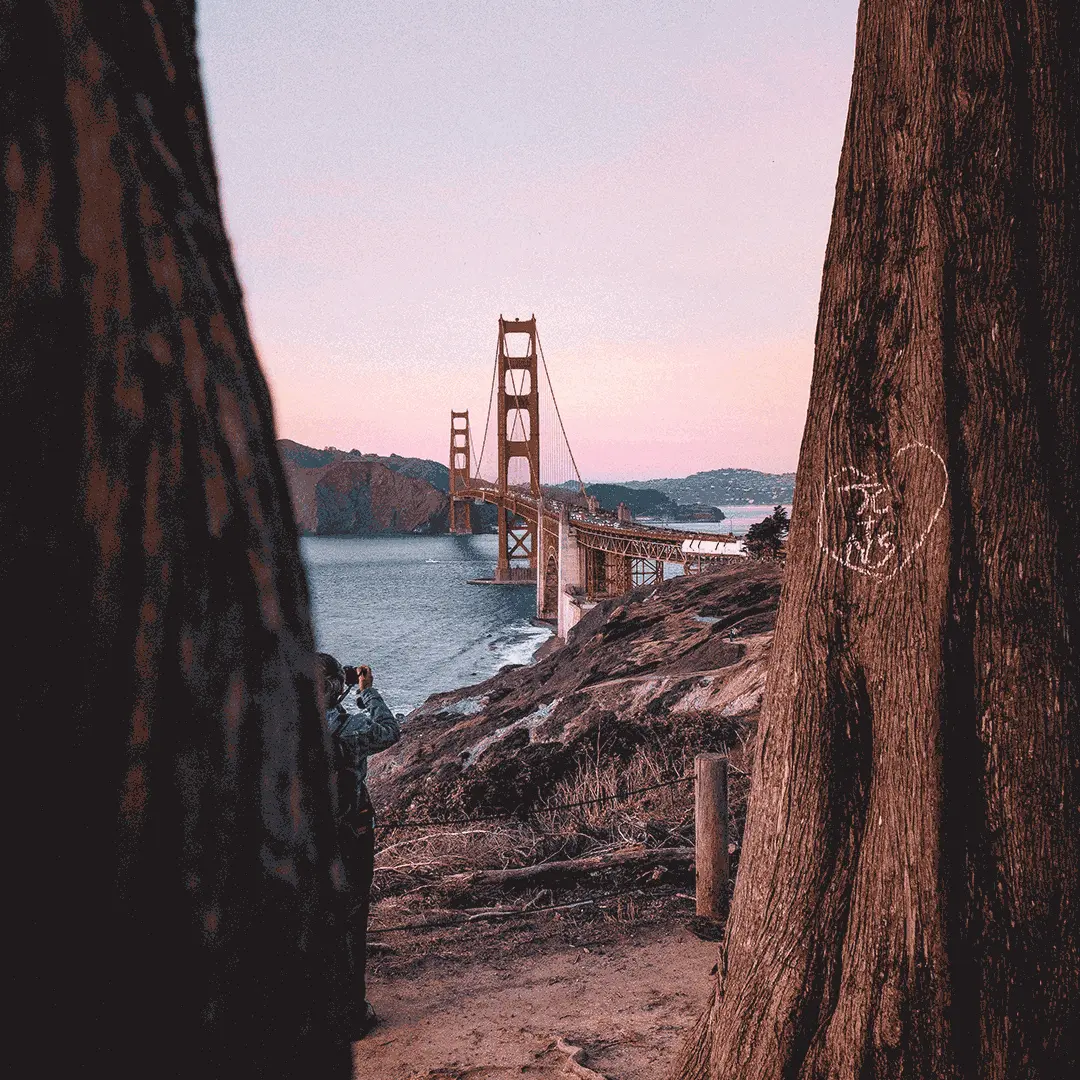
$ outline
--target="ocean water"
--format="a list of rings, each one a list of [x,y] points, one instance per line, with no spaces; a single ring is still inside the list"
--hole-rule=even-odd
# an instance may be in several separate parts
[[[551,632],[530,623],[535,614],[535,588],[528,586],[469,585],[468,579],[493,576],[498,540],[494,535],[471,536],[419,536],[362,538],[304,537],[300,542],[312,597],[312,611],[317,648],[334,654],[343,664],[370,664],[380,691],[393,711],[409,712],[430,695],[487,679],[507,663],[526,663]]]
[[[725,520],[721,522],[664,522],[665,526],[682,530],[709,533],[731,533],[737,536],[745,535],[751,525],[761,521],[773,513],[774,506],[748,504],[719,507],[725,515]],[[789,503],[785,508],[790,516],[792,507]]]
[[[468,580],[492,576],[497,556],[497,536],[476,536],[421,536],[365,538],[303,537],[300,544],[312,595],[312,610],[317,648],[333,653],[344,664],[369,664],[373,669],[378,687],[392,709],[406,713],[435,693],[482,681],[509,663],[527,663],[551,631],[531,624],[535,614],[535,589],[530,586],[470,585]],[[744,534],[751,524],[772,513],[772,506],[723,506],[727,519],[720,523],[684,523],[676,527],[692,531]],[[668,567],[667,577],[682,572],[680,567]]]

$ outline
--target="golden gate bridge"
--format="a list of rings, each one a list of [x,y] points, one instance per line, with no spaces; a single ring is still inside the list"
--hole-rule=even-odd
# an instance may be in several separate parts
[[[583,613],[600,599],[619,595],[634,587],[663,581],[665,563],[679,564],[687,574],[699,573],[705,564],[744,558],[735,536],[693,532],[637,523],[624,504],[614,513],[603,510],[584,485],[564,427],[533,316],[524,321],[500,318],[495,360],[480,453],[476,454],[467,411],[451,413],[449,477],[451,533],[472,533],[471,505],[479,500],[497,507],[498,553],[494,584],[535,583],[537,617],[556,622],[562,639]],[[542,393],[540,370],[548,393]]]

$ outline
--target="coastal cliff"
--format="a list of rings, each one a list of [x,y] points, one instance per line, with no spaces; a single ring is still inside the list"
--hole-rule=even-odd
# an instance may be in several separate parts
[[[286,475],[298,529],[302,534],[328,536],[445,532],[447,528],[448,497],[425,480],[404,475],[376,462],[340,459],[326,465],[305,467],[286,462]]]
[[[385,466],[393,472],[415,479],[422,480],[443,493],[449,492],[449,473],[446,465],[427,459],[392,454],[387,456],[364,453],[355,449],[345,451],[332,447],[318,449],[301,444],[289,439],[278,439],[276,445],[286,467],[319,468],[341,461],[370,462]]]
[[[681,577],[596,605],[571,632],[568,641],[532,665],[506,669],[483,683],[434,696],[409,716],[401,743],[372,759],[369,780],[378,806],[392,815],[524,810],[549,799],[557,783],[601,762],[627,762],[643,750],[689,766],[695,752],[726,749],[752,738],[760,709],[783,572],[775,564],[753,563],[693,577]]]
[[[388,534],[431,534],[448,532],[449,478],[448,467],[432,460],[396,455],[383,456],[333,448],[317,449],[283,438],[277,442],[290,491],[298,530],[304,535],[365,536]],[[474,532],[491,532],[497,523],[495,507],[474,503],[471,517]]]

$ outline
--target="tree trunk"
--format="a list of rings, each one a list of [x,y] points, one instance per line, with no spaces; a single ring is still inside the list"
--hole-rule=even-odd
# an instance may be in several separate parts
[[[1080,972],[1080,853],[1077,539],[1080,534],[1080,403],[1076,380],[1079,261],[1077,6],[1064,0],[966,2],[864,0],[860,8],[852,94],[824,271],[810,404],[799,464],[787,564],[741,866],[712,1002],[685,1050],[680,1078],[1058,1078],[1075,1074]]]
[[[31,782],[8,848],[8,892],[28,905],[14,932],[28,954],[12,985],[37,1034],[35,1073],[63,1075],[65,1053],[104,1077],[347,1076],[349,1049],[331,1037],[331,1010],[340,946],[339,900],[327,755],[315,687],[306,587],[265,384],[253,352],[221,213],[195,53],[193,3],[176,0],[106,3],[101,0],[0,0],[0,345],[6,382],[0,406],[5,441],[0,539],[8,648],[6,763]]]

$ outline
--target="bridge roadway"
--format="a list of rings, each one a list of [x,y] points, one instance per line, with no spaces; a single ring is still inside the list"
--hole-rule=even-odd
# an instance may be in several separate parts
[[[476,477],[455,491],[456,498],[482,500],[520,517],[533,536],[528,569],[504,567],[495,574],[498,582],[535,582],[537,590],[537,616],[557,622],[559,636],[563,639],[582,614],[601,598],[619,595],[638,585],[663,582],[665,563],[678,563],[686,573],[699,573],[707,563],[730,561],[746,557],[735,536],[646,525],[600,510],[583,495],[558,488],[542,488],[538,497],[527,486],[501,488]]]
[[[478,478],[470,478],[468,486],[457,493],[458,497],[481,500],[511,511],[534,526],[538,524],[538,505],[555,529],[562,509],[566,506],[580,546],[627,557],[682,564],[699,559],[722,559],[741,556],[731,549],[739,542],[733,534],[716,534],[672,529],[619,520],[616,515],[603,511],[591,511],[582,504],[584,498],[576,493],[547,488],[539,499],[526,489],[508,488],[504,494],[493,484]],[[688,551],[686,541],[696,541]]]

